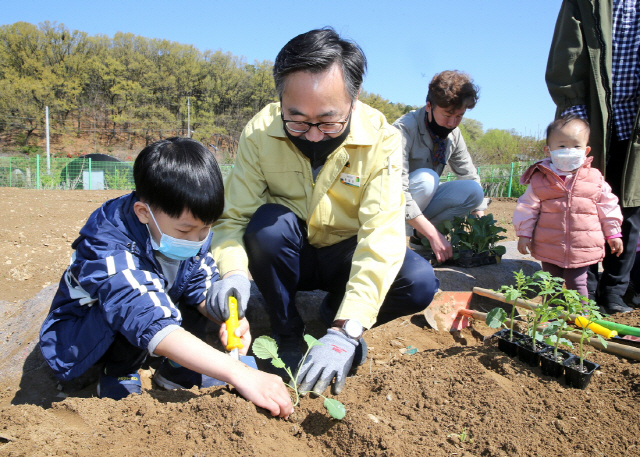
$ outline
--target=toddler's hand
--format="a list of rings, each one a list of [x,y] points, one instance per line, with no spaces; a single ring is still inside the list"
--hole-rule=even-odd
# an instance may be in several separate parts
[[[518,244],[517,248],[520,253],[525,255],[530,253],[531,239],[532,238],[524,237],[519,237],[518,242]]]
[[[611,238],[613,239],[608,239],[607,241],[611,250],[611,253],[615,253],[618,258],[621,254],[622,254],[624,249],[623,247],[622,238]]]

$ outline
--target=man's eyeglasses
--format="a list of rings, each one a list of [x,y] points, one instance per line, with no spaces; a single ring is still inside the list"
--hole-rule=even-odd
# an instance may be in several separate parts
[[[328,134],[333,134],[341,132],[346,124],[348,123],[352,110],[353,105],[350,106],[349,113],[344,121],[313,123],[301,121],[285,120],[284,115],[281,111],[281,117],[283,122],[288,130],[294,133],[305,133],[315,126],[323,133]]]

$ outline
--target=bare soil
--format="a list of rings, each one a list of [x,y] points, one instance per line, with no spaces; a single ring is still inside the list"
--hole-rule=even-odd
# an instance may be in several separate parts
[[[68,395],[56,389],[57,383],[48,375],[28,370],[14,379],[5,379],[0,388],[0,456],[74,455],[79,456],[111,455],[126,456],[164,455],[295,456],[528,456],[551,455],[570,456],[639,455],[640,420],[637,413],[640,390],[640,364],[595,349],[587,358],[601,365],[587,389],[575,390],[501,353],[493,341],[483,339],[494,332],[478,320],[462,331],[451,333],[431,330],[421,314],[399,319],[366,332],[370,355],[337,398],[346,405],[347,415],[343,421],[332,420],[324,410],[321,399],[304,397],[289,420],[275,419],[242,398],[230,387],[167,392],[151,384],[152,366],[141,372],[145,393],[119,401],[95,398],[95,382],[81,387]],[[23,312],[24,301],[58,280],[71,255],[70,245],[90,213],[104,201],[123,193],[106,191],[32,191],[2,188],[0,192],[0,300],[6,321],[13,310]],[[495,200],[489,210],[503,227],[509,227],[515,200]],[[611,319],[640,327],[640,309]],[[0,339],[11,342],[11,332],[0,325]],[[402,353],[409,345],[419,350],[414,354]],[[41,322],[31,323],[36,331]]]

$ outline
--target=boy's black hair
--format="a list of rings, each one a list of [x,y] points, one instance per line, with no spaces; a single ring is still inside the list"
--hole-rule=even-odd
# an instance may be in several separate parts
[[[135,160],[133,171],[137,198],[154,208],[158,208],[170,217],[179,218],[186,209],[196,218],[207,224],[215,222],[222,214],[224,207],[224,191],[222,175],[216,159],[208,149],[197,141],[187,138],[175,137],[158,141],[144,148]]]
[[[590,132],[590,125],[587,119],[585,119],[575,114],[567,114],[551,122],[548,126],[546,132],[546,143],[548,144],[549,137],[553,132],[562,128],[570,122],[577,120],[582,122],[586,127],[588,132]]]

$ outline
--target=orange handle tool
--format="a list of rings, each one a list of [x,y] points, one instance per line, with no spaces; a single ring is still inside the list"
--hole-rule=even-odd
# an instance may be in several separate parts
[[[238,307],[236,298],[231,296],[229,299],[229,310],[230,314],[229,319],[225,322],[228,335],[228,340],[226,350],[232,352],[232,356],[237,359],[238,349],[244,348],[242,342],[241,344],[241,339],[235,335],[235,330],[239,327],[238,312]]]
[[[592,330],[593,332],[601,335],[607,338],[610,338],[618,335],[618,331],[608,329],[594,322],[589,322],[585,317],[581,316],[577,316],[575,320],[575,324],[579,327],[583,328],[588,325],[588,329]]]

